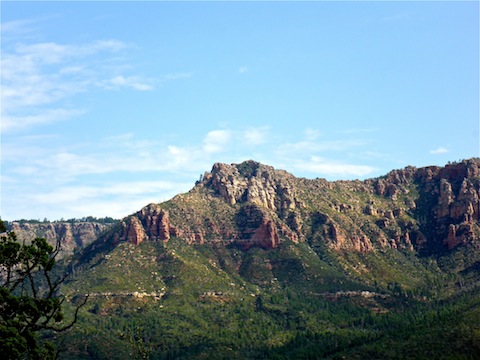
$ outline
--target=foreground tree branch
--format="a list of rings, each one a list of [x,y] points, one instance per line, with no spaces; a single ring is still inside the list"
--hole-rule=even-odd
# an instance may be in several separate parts
[[[48,330],[59,332],[69,329],[76,323],[80,308],[87,302],[88,294],[76,308],[73,319],[65,324],[62,306],[66,299],[63,295],[59,294],[59,287],[66,279],[66,275],[55,279],[52,273],[55,263],[55,259],[60,250],[60,244],[58,240],[55,249],[43,238],[36,238],[29,244],[20,244],[13,232],[7,232],[4,223],[0,219],[0,278],[2,286],[0,288],[0,350],[4,359],[56,359],[57,353],[51,343],[39,341],[38,333],[43,330]]]

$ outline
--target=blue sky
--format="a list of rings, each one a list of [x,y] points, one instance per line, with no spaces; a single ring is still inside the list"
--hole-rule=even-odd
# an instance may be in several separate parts
[[[450,161],[479,156],[479,2],[60,2],[1,2],[1,215],[3,219],[54,219],[90,216],[109,216],[121,218],[152,202],[161,202],[190,189],[196,180],[216,162],[237,163],[250,158],[286,170],[301,178],[362,179],[384,175],[390,170],[407,166],[443,165]]]

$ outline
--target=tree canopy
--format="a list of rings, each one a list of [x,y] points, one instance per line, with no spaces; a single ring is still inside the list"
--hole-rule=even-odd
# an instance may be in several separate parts
[[[63,331],[73,326],[77,319],[78,311],[88,298],[76,309],[74,317],[70,322],[65,323],[62,306],[66,299],[59,291],[60,286],[67,276],[55,277],[52,271],[55,264],[55,259],[60,249],[60,242],[54,247],[43,238],[35,238],[28,244],[19,242],[14,232],[7,232],[4,223],[0,219],[0,348],[3,358],[9,359],[56,359],[56,352],[54,346],[49,341],[42,341],[39,335],[40,331]]]

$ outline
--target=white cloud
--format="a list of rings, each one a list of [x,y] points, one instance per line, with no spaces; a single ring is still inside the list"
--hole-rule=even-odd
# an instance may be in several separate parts
[[[108,196],[112,196],[124,198],[137,195],[158,194],[167,191],[175,190],[179,188],[185,189],[185,184],[181,183],[164,181],[134,181],[117,183],[104,186],[95,187],[91,186],[67,186],[61,187],[51,192],[33,195],[33,199],[39,201],[43,204],[59,204],[67,202],[71,203],[85,200],[102,198]]]
[[[50,149],[41,146],[49,141],[49,137],[31,137],[19,136],[6,143],[7,154],[2,154],[2,217],[11,220],[21,218],[41,218],[58,219],[62,217],[102,216],[123,217],[137,210],[151,202],[161,202],[190,189],[200,173],[208,169],[203,161],[198,160],[205,155],[202,144],[189,148],[165,144],[160,141],[138,140],[131,134],[124,134],[92,144],[73,144],[64,148]]]
[[[129,77],[125,77],[121,75],[119,75],[107,80],[104,84],[105,88],[109,89],[122,88],[131,88],[135,90],[144,91],[152,90],[155,88],[151,85],[152,81],[150,80],[144,80],[138,77],[134,76]]]
[[[243,132],[242,137],[245,143],[249,145],[259,145],[266,142],[268,139],[268,128],[266,127],[260,127],[256,128],[250,128],[244,131]]]
[[[169,181],[134,181],[112,184],[107,184],[100,186],[63,186],[51,191],[21,195],[19,201],[25,203],[34,204],[41,209],[48,209],[47,218],[53,219],[89,216],[108,216],[116,218],[122,218],[140,209],[149,203],[165,201],[180,193],[186,192],[192,187],[193,183],[188,183]],[[38,218],[38,212],[26,208],[20,216],[8,215],[8,219],[31,218]]]
[[[12,173],[21,175],[22,176],[29,176],[36,175],[38,172],[38,168],[33,166],[19,166],[15,168],[14,168],[12,172]]]
[[[207,153],[217,153],[223,151],[229,143],[231,138],[232,134],[229,130],[215,130],[208,132],[204,139],[204,143],[203,150]]]
[[[180,169],[188,169],[197,163],[199,158],[204,157],[203,147],[198,147],[185,148],[180,146],[164,144],[160,141],[137,140],[130,134],[125,134],[114,137],[106,138],[96,144],[85,143],[83,144],[77,143],[69,149],[49,149],[43,146],[49,142],[49,138],[37,138],[38,144],[34,144],[36,140],[19,136],[3,145],[2,163],[8,163],[10,172],[17,174],[25,173],[27,168],[30,175],[36,168],[35,179],[46,182],[60,184],[66,181],[72,181],[81,176],[109,174],[116,172],[122,174],[132,173],[133,174],[170,171],[176,171]]]
[[[132,45],[127,44],[121,41],[113,39],[109,39],[107,40],[98,40],[90,44],[85,45],[80,48],[85,54],[89,54],[107,50],[109,51],[116,52],[132,47]]]
[[[13,20],[15,21],[4,22],[6,23],[1,23],[1,27],[0,27],[2,34],[10,33],[12,32],[17,33],[21,32],[19,33],[29,32],[29,26],[34,22],[31,20]]]
[[[437,148],[429,151],[430,154],[434,154],[435,155],[448,153],[450,151],[447,148],[443,147],[439,147]]]
[[[363,177],[376,171],[374,167],[363,165],[350,164],[321,158],[317,156],[313,156],[307,161],[299,161],[293,165],[295,169],[315,174],[318,176],[322,176]]]
[[[253,127],[244,129],[214,129],[187,146],[163,139],[137,139],[132,132],[108,137],[94,143],[81,143],[58,145],[53,149],[46,146],[54,135],[12,137],[6,144],[2,144],[2,194],[3,215],[6,219],[25,218],[44,218],[57,219],[61,217],[104,216],[123,217],[152,202],[159,202],[190,189],[201,173],[208,171],[214,162],[237,163],[250,158],[289,171],[298,176],[337,178],[365,177],[376,170],[372,167],[347,160],[347,153],[342,150],[346,145],[353,147],[361,144],[338,140],[331,140],[326,143],[304,140],[286,146],[282,144],[282,138],[267,127]],[[328,157],[318,155],[316,151],[325,147],[338,149],[333,157],[345,156],[344,161],[336,161]],[[315,132],[305,131],[305,137],[315,138]],[[57,144],[61,144],[62,140],[54,137]]]
[[[310,128],[306,128],[304,132],[305,133],[305,137],[307,141],[313,141],[320,137],[321,133],[319,130]]]
[[[69,119],[85,112],[77,107],[71,101],[76,95],[99,87],[110,90],[121,89],[132,89],[138,91],[145,91],[154,89],[155,81],[136,75],[124,75],[126,59],[116,65],[112,65],[112,60],[116,59],[116,54],[132,47],[127,44],[118,40],[106,39],[77,45],[46,42],[26,44],[22,43],[2,48],[1,66],[1,82],[2,86],[1,101],[2,131],[26,129],[33,126],[49,124],[61,120]],[[20,26],[12,23],[11,27]],[[68,100],[68,107],[63,103]]]
[[[179,146],[169,145],[167,148],[168,159],[165,159],[165,163],[166,169],[174,170],[179,169],[186,166],[190,166],[192,163],[192,159],[196,157],[196,154],[198,154],[197,150],[180,147]]]
[[[42,125],[49,124],[70,119],[70,118],[78,116],[84,113],[84,111],[77,109],[49,109],[40,113],[31,115],[21,116],[2,116],[1,127],[1,131],[7,131],[16,130],[26,128],[35,125]]]
[[[15,53],[23,57],[24,59],[33,60],[37,63],[41,63],[54,64],[62,62],[69,58],[75,58],[84,57],[102,52],[117,52],[131,47],[131,46],[121,41],[112,39],[106,40],[99,40],[89,43],[78,45],[64,45],[52,42],[29,44],[18,44],[15,48]]]
[[[59,63],[69,56],[75,56],[78,51],[75,47],[71,46],[57,44],[57,43],[50,42],[48,43],[40,43],[28,45],[22,44],[16,46],[15,51],[16,57],[37,65],[46,64],[55,64]]]
[[[381,160],[389,162],[391,161],[392,155],[387,152],[381,152],[369,150],[364,151],[356,152],[352,155],[353,158],[363,160],[361,161],[370,160]]]
[[[166,81],[178,80],[182,79],[186,79],[192,77],[192,73],[186,72],[181,72],[177,73],[172,73],[162,76],[161,80],[165,82]]]
[[[244,66],[242,66],[238,68],[238,72],[242,74],[248,72],[248,67]]]
[[[371,166],[357,163],[359,158],[358,154],[365,151],[365,146],[369,143],[368,139],[361,138],[349,139],[338,139],[322,140],[322,133],[316,129],[308,128],[304,130],[304,138],[300,139],[296,142],[283,143],[279,142],[274,153],[274,158],[272,162],[292,172],[298,176],[318,176],[333,179],[362,178],[378,170]],[[342,161],[334,160],[341,158]],[[363,161],[368,160],[364,158]]]
[[[73,65],[71,66],[67,66],[63,68],[62,67],[59,71],[60,74],[80,74],[84,72],[85,71],[85,67],[83,66],[77,66]]]
[[[115,143],[120,142],[123,144],[132,140],[133,140],[134,136],[134,134],[130,132],[122,134],[111,136],[110,136],[104,139],[105,141]]]
[[[335,152],[344,151],[355,147],[359,147],[365,145],[366,141],[362,139],[349,139],[335,140],[321,141],[319,142],[307,137],[305,140],[301,140],[297,142],[293,143],[287,143],[283,144],[278,148],[279,154],[291,154],[289,155],[298,154],[311,154],[317,152],[323,152],[330,151]]]

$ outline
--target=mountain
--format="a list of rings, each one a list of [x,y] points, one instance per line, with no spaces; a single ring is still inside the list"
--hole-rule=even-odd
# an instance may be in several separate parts
[[[269,249],[277,248],[281,242],[306,243],[312,247],[342,253],[376,253],[391,249],[406,251],[421,255],[440,255],[462,245],[477,246],[480,237],[479,216],[480,160],[472,159],[442,167],[429,167],[417,169],[413,167],[392,171],[384,177],[363,181],[344,181],[328,182],[322,179],[313,180],[297,178],[286,172],[252,161],[230,165],[215,163],[211,172],[207,172],[189,193],[179,195],[164,204],[151,204],[125,219],[102,241],[114,245],[125,241],[137,245],[145,241],[169,241],[171,237],[181,239],[188,244],[237,244],[244,250],[254,247]]]
[[[113,243],[125,240],[135,244],[148,240],[168,241],[171,236],[182,238],[190,244],[202,244],[206,242],[238,243],[244,247],[259,246],[266,248],[275,248],[285,237],[294,242],[311,241],[316,233],[334,250],[367,252],[388,248],[414,250],[429,253],[438,253],[445,249],[451,250],[458,245],[475,242],[479,237],[479,160],[474,159],[443,167],[431,167],[418,169],[411,167],[394,171],[382,178],[363,181],[344,181],[330,182],[320,179],[313,180],[299,179],[288,173],[250,160],[238,165],[215,164],[211,172],[205,174],[192,191],[161,205],[151,204],[122,222],[122,230],[116,231]]]
[[[29,241],[37,237],[45,238],[53,246],[60,245],[59,257],[71,256],[75,251],[83,248],[89,245],[98,238],[101,234],[114,225],[116,221],[112,219],[108,219],[108,221],[104,221],[96,219],[98,221],[88,221],[78,220],[50,222],[46,221],[42,222],[39,221],[27,220],[7,222],[7,227],[9,231],[15,232],[19,241]]]
[[[63,289],[74,304],[79,294],[90,293],[90,301],[77,328],[62,339],[66,358],[129,358],[134,354],[141,358],[230,359],[336,358],[344,356],[350,358],[392,358],[425,357],[450,358],[457,356],[468,358],[480,355],[480,207],[480,159],[470,159],[442,167],[408,168],[392,171],[383,177],[361,181],[337,181],[297,178],[288,172],[252,161],[229,165],[216,163],[190,191],[161,204],[150,204],[113,226],[73,258],[69,268],[76,271]]]

